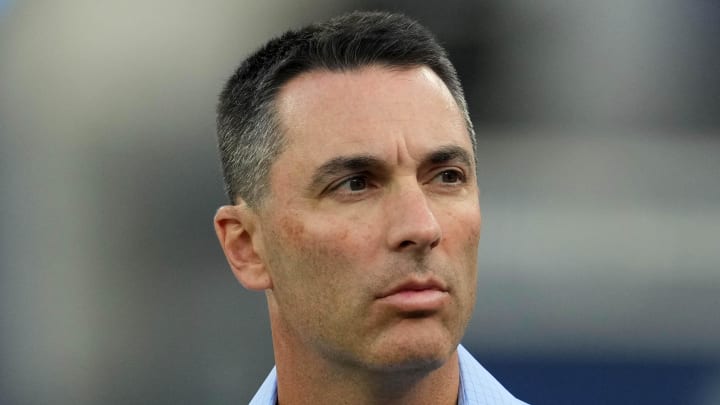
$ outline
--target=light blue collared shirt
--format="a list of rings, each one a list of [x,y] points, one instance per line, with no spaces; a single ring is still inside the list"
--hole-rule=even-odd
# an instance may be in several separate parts
[[[513,396],[486,370],[481,366],[463,346],[459,344],[458,353],[460,372],[460,384],[458,400],[458,405],[528,405]],[[249,405],[277,405],[277,380],[276,369],[273,368],[252,400]]]

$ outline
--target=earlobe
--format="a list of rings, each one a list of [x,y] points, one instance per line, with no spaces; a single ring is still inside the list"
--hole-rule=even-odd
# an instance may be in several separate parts
[[[258,253],[258,247],[254,244],[253,234],[256,230],[256,218],[245,204],[241,203],[240,205],[219,207],[214,219],[214,225],[219,241],[233,273],[239,282],[246,288],[252,290],[264,290],[272,288],[272,280],[262,259]]]

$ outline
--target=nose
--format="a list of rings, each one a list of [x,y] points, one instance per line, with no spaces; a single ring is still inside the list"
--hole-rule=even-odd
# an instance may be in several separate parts
[[[410,251],[422,253],[426,253],[438,246],[442,238],[442,230],[433,211],[427,196],[417,183],[412,186],[407,186],[393,194],[388,203],[387,219],[388,223],[388,242],[392,251]]]

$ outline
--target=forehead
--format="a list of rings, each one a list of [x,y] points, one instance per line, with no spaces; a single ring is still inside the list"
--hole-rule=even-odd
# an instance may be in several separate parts
[[[412,155],[413,150],[422,153],[426,149],[441,145],[454,144],[468,149],[472,154],[472,148],[464,118],[452,95],[439,77],[428,67],[391,68],[375,65],[348,71],[317,70],[304,73],[290,80],[279,92],[276,105],[280,123],[288,145],[277,161],[283,160],[283,155],[289,155],[289,159],[320,163],[324,159],[338,155],[356,153],[366,153],[385,158],[402,143]]]

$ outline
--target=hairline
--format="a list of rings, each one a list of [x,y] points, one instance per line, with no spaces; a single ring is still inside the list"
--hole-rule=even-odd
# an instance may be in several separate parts
[[[394,63],[382,60],[378,60],[351,66],[344,66],[336,68],[321,65],[312,66],[308,69],[289,76],[276,85],[265,102],[262,114],[266,116],[272,127],[276,132],[277,140],[267,174],[263,178],[259,187],[259,192],[254,196],[256,201],[246,201],[237,195],[233,198],[245,201],[249,207],[258,211],[262,210],[271,195],[271,171],[277,161],[289,145],[289,139],[287,135],[288,128],[283,121],[278,106],[278,102],[283,91],[292,82],[304,76],[315,73],[355,73],[374,67],[378,67],[392,71],[406,71],[418,68],[428,68],[440,81],[450,95],[458,109],[463,119],[468,137],[471,142],[473,159],[477,168],[477,156],[475,132],[467,108],[464,98],[459,101],[444,79],[427,63]]]

